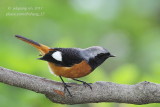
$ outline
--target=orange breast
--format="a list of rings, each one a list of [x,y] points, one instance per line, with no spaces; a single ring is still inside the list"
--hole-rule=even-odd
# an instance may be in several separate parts
[[[48,63],[50,68],[51,68],[52,72],[54,72],[55,75],[56,73],[56,75],[68,78],[78,78],[88,75],[90,72],[91,74],[91,68],[86,61],[82,61],[81,63],[77,64],[73,65],[75,66],[69,67],[65,67],[57,66],[53,63],[50,62]]]

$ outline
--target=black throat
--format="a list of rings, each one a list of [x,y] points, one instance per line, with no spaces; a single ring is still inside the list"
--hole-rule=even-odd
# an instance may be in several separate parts
[[[92,67],[92,71],[98,67],[100,65],[107,59],[110,58],[108,56],[104,55],[104,56],[100,58],[101,57],[97,56],[94,58],[90,58],[88,64]]]

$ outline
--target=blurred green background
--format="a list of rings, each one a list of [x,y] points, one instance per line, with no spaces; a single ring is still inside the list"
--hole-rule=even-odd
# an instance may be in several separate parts
[[[22,35],[34,40],[52,47],[74,47],[85,48],[90,46],[99,45],[105,47],[113,54],[117,56],[117,57],[109,59],[88,76],[82,78],[80,79],[88,82],[107,81],[123,84],[135,84],[146,80],[151,82],[160,83],[160,10],[160,0],[45,0],[1,0],[0,5],[0,66],[21,72],[35,75],[58,81],[60,81],[59,78],[50,74],[46,63],[43,61],[36,60],[38,53],[34,48],[16,39],[13,35],[17,34]],[[42,95],[34,92],[23,89],[10,86],[0,83],[0,107],[73,107],[71,106],[52,103]],[[136,106],[131,104],[105,103],[100,103],[96,104],[72,105],[75,107],[127,107],[131,107]],[[159,104],[149,104],[147,105],[141,105],[147,107],[159,107]],[[74,82],[70,80],[65,79],[66,82]]]

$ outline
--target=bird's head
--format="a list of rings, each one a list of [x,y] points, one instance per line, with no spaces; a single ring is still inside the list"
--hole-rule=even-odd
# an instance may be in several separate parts
[[[98,46],[92,46],[94,47],[87,48],[83,50],[82,54],[83,56],[88,62],[92,68],[93,69],[94,69],[100,65],[107,59],[110,57],[115,57],[115,56],[111,54],[108,50],[102,47]]]

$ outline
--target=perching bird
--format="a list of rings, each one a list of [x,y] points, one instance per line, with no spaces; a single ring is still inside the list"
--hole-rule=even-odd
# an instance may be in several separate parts
[[[85,49],[77,48],[51,48],[42,44],[36,42],[32,40],[26,38],[22,36],[16,35],[14,36],[17,37],[17,38],[33,46],[39,50],[42,57],[38,59],[42,60],[47,61],[50,68],[51,72],[58,76],[59,76],[62,81],[64,86],[64,90],[66,89],[68,92],[70,96],[72,96],[68,88],[69,87],[71,87],[65,83],[62,78],[63,77],[70,78],[76,81],[82,82],[83,84],[89,86],[92,90],[92,87],[87,83],[83,81],[76,79],[77,78],[83,77],[89,74],[96,68],[104,62],[107,58],[112,57],[116,57],[109,52],[109,51],[102,47],[98,46],[93,46]]]

